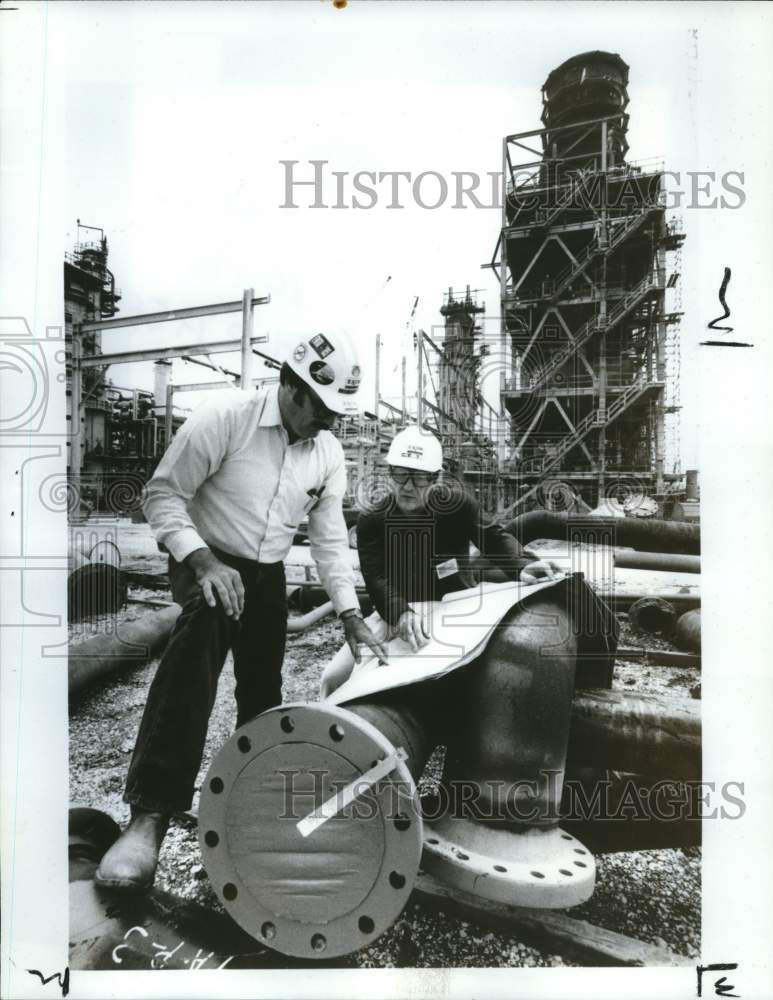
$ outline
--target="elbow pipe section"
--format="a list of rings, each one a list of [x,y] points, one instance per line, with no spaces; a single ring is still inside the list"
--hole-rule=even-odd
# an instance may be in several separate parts
[[[454,815],[463,809],[470,820],[509,829],[547,828],[558,824],[568,739],[578,648],[567,606],[555,597],[538,597],[513,611],[496,630],[474,668],[466,673],[460,718],[454,740],[449,737],[448,773],[445,794],[452,796]]]

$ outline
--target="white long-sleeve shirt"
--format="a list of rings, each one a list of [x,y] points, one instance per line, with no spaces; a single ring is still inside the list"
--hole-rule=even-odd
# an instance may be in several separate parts
[[[321,430],[316,438],[291,443],[281,420],[277,386],[253,393],[230,390],[214,393],[184,422],[146,487],[143,509],[158,543],[180,562],[195,550],[209,544],[237,557],[268,563],[285,560],[300,521],[308,514],[311,549],[323,585],[338,612],[359,606],[348,548],[348,537],[341,503],[347,487],[343,448],[330,431]]]

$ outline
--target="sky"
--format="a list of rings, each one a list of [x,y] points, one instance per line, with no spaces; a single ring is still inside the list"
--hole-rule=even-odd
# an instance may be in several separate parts
[[[415,326],[433,332],[445,289],[472,286],[487,305],[487,330],[497,329],[498,289],[492,272],[479,266],[491,258],[500,225],[498,208],[454,207],[452,195],[436,210],[417,206],[404,185],[400,209],[391,209],[387,184],[378,185],[378,203],[370,209],[313,208],[310,187],[293,189],[297,208],[285,207],[286,160],[296,160],[294,178],[312,179],[311,160],[325,160],[325,196],[329,205],[337,198],[332,171],[344,172],[344,201],[353,197],[351,176],[359,171],[439,171],[453,188],[453,171],[499,171],[503,135],[540,127],[541,86],[550,70],[575,53],[598,48],[619,53],[630,66],[630,160],[662,158],[673,171],[717,169],[716,151],[701,147],[705,105],[715,103],[724,82],[705,72],[700,40],[674,7],[659,6],[656,20],[647,4],[618,8],[565,4],[558,24],[556,8],[539,4],[352,3],[341,11],[325,0],[305,2],[226,5],[67,4],[67,43],[63,51],[66,116],[66,248],[76,239],[76,218],[106,230],[124,315],[241,298],[244,287],[271,296],[271,304],[256,310],[255,333],[268,335],[267,352],[281,357],[305,331],[346,329],[356,339],[364,362],[363,401],[372,409],[376,334],[382,334],[382,396],[399,397],[401,356],[408,355],[409,393],[417,380],[408,319],[417,295]],[[702,294],[697,267],[708,233],[737,212],[682,212],[687,239],[683,255],[682,302],[681,440],[683,468],[698,465],[699,377],[695,352],[722,275],[719,263]],[[104,334],[103,351],[240,336],[238,315]],[[151,364],[111,369],[114,384],[152,388]],[[212,373],[177,360],[172,377],[178,383],[213,379]],[[438,196],[430,179],[420,189],[426,204]],[[215,361],[238,371],[238,357],[221,355]],[[483,389],[498,409],[493,379]],[[201,394],[190,394],[180,405],[193,405]],[[258,362],[253,375],[269,374]]]

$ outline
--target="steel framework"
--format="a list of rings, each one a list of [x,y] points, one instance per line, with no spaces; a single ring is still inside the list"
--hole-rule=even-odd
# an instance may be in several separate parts
[[[564,501],[568,493],[595,505],[603,498],[635,490],[663,495],[665,479],[665,384],[669,377],[666,341],[680,314],[666,311],[666,290],[678,282],[678,272],[667,273],[667,251],[677,250],[684,237],[666,217],[663,163],[655,161],[627,162],[628,67],[619,56],[594,51],[572,58],[550,74],[543,88],[543,128],[506,136],[503,141],[503,174],[507,180],[499,238],[490,264],[500,281],[502,355],[510,359],[501,387],[502,406],[509,413],[513,446],[506,467],[513,481],[511,510],[526,509],[540,489],[549,497],[553,484],[562,483]]]

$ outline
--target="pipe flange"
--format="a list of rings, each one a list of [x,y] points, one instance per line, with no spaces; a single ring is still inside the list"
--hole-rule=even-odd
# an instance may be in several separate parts
[[[435,826],[425,825],[424,850],[421,869],[447,884],[484,899],[516,906],[540,908],[564,908],[582,903],[592,896],[595,885],[596,865],[592,854],[582,843],[559,827],[547,829],[527,829],[522,832],[494,828],[463,818],[445,817]]]
[[[262,944],[285,954],[309,959],[338,957],[368,945],[392,924],[407,903],[421,858],[422,827],[413,780],[399,752],[375,727],[345,709],[327,705],[293,704],[270,710],[240,728],[214,759],[202,788],[199,809],[199,840],[209,880],[232,918]],[[347,805],[335,812],[336,795],[345,797]],[[371,783],[381,761],[388,771]],[[329,815],[318,813],[325,802],[330,806]]]

